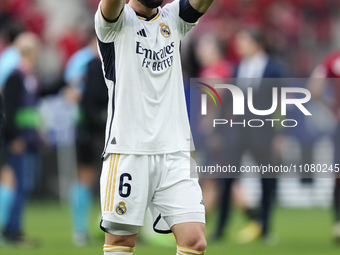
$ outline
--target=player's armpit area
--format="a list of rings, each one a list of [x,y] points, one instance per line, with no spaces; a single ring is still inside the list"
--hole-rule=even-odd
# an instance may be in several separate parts
[[[110,24],[113,23],[117,22],[121,16],[122,13],[124,9],[124,7],[123,7],[119,14],[117,18],[113,20],[111,20],[105,17],[101,9],[100,8],[101,15],[105,22],[110,23]]]
[[[195,10],[191,5],[189,1],[190,0],[180,0],[180,9],[179,16],[185,21],[189,23],[194,23],[205,13],[201,13]]]

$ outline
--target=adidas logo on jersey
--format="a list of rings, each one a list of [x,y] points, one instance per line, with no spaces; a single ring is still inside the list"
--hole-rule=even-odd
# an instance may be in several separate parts
[[[115,145],[116,143],[117,145],[116,138],[114,137],[111,142],[111,144]]]
[[[138,33],[137,31],[137,35],[144,36],[142,37],[147,37],[146,33],[144,29],[140,30]]]

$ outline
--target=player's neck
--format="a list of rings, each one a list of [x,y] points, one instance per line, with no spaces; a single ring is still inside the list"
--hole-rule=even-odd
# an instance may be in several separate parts
[[[157,13],[157,8],[149,8],[140,3],[138,0],[130,0],[128,4],[132,9],[138,13],[139,13],[147,17],[151,17],[153,15]]]

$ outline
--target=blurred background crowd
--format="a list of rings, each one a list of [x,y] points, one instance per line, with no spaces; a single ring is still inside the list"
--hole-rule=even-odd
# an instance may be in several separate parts
[[[25,238],[22,220],[23,208],[28,196],[37,200],[57,200],[69,204],[73,225],[73,240],[76,245],[85,245],[89,242],[88,218],[93,202],[98,202],[101,151],[103,147],[106,116],[107,93],[102,75],[93,26],[93,18],[100,0],[0,0],[0,89],[4,100],[6,120],[4,130],[0,180],[0,222],[3,237],[10,242],[31,243]],[[328,54],[340,48],[340,2],[336,0],[217,0],[207,14],[203,16],[198,25],[185,39],[182,46],[182,63],[186,88],[189,93],[189,79],[194,77],[205,78],[237,77],[242,78],[274,78],[293,77],[340,78],[340,61],[335,54],[325,59]],[[262,236],[269,245],[275,243],[275,237],[269,234],[269,224],[275,196],[278,204],[289,207],[310,207],[317,206],[330,207],[334,200],[335,208],[340,208],[340,188],[334,190],[334,179],[314,179],[310,176],[298,176],[294,179],[243,179],[239,181],[206,179],[201,180],[208,214],[219,209],[218,223],[211,236],[212,241],[223,238],[224,228],[228,221],[230,205],[232,201],[246,213],[250,223],[240,233],[239,242],[250,242]],[[224,138],[214,136],[207,145],[199,139],[196,155],[198,162],[232,162],[237,165],[244,161],[267,164],[269,158],[287,158],[294,162],[313,163],[321,158],[330,164],[336,159],[332,156],[337,149],[334,145],[332,136],[338,120],[326,106],[316,105],[332,124],[320,133],[308,138],[304,134],[303,130],[292,135],[281,131],[277,133],[254,134],[259,137],[268,137],[260,141],[247,142],[239,140],[234,142],[243,146],[237,153],[231,151],[228,158],[217,153]],[[205,124],[192,120],[193,133],[203,136],[210,130],[199,128]],[[328,63],[334,64],[339,72],[322,72],[321,68],[328,68]],[[228,132],[218,134],[226,137],[241,137],[245,134]],[[255,69],[249,69],[252,64],[246,62],[256,55]],[[335,228],[334,235],[340,238],[340,225]],[[322,91],[315,89],[314,97],[321,97]],[[288,149],[281,148],[284,143],[289,144]],[[261,151],[266,155],[260,155],[255,151]],[[312,146],[317,139],[317,146]],[[221,151],[229,151],[229,147]]]

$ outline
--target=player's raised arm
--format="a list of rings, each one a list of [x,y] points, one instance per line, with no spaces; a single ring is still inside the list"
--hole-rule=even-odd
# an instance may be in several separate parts
[[[109,22],[115,22],[118,18],[125,4],[125,0],[102,0],[101,3],[101,11],[104,18]]]
[[[190,5],[198,12],[200,13],[204,13],[207,12],[210,7],[214,1],[215,0],[189,0]]]

